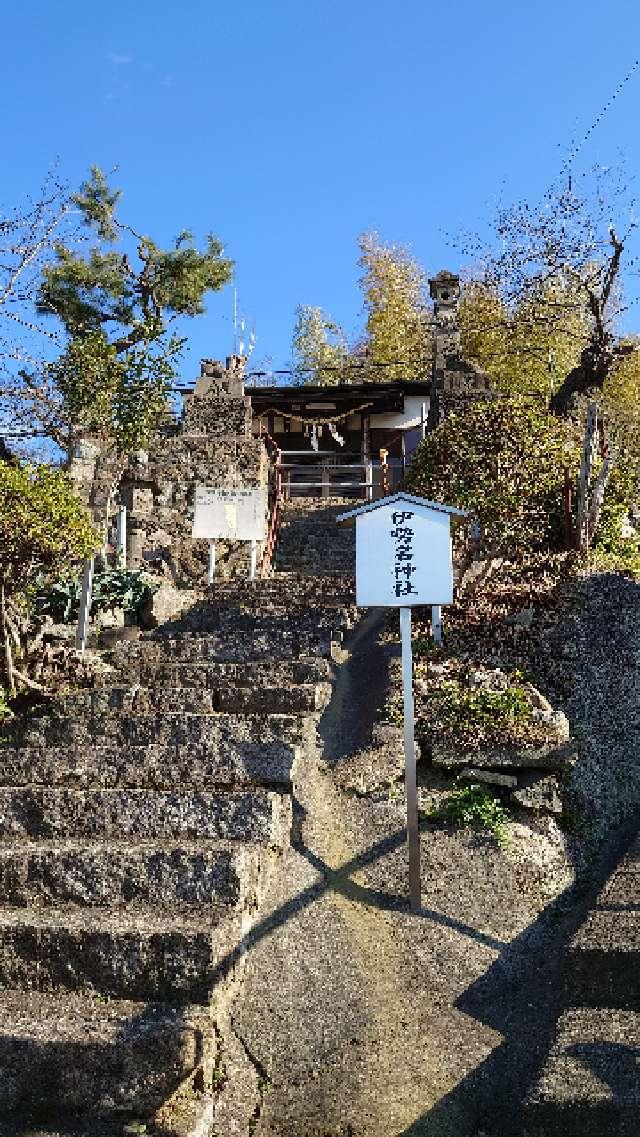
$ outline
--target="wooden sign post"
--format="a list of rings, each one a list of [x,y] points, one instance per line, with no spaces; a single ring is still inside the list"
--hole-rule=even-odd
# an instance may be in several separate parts
[[[356,602],[357,606],[398,607],[400,611],[404,713],[405,778],[410,904],[413,911],[421,908],[420,861],[412,674],[411,607],[419,605],[432,607],[432,612],[439,608],[453,601],[453,571],[450,521],[451,515],[466,516],[464,511],[401,492],[342,514],[337,519],[338,523],[356,522]]]
[[[249,576],[251,580],[255,579],[257,566],[257,541],[267,539],[267,487],[245,488],[212,487],[197,485],[196,490],[192,538],[206,538],[209,542],[208,583],[212,585],[215,574],[216,555],[215,544],[216,539],[247,541],[251,543]]]

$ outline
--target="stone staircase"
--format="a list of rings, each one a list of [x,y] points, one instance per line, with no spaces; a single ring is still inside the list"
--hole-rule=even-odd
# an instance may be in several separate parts
[[[558,1020],[554,1042],[540,1077],[525,1106],[526,1137],[637,1137],[640,1132],[640,836],[614,871],[569,946],[565,964],[565,1010]]]
[[[356,498],[312,498],[296,497],[284,503],[276,553],[276,566],[279,571],[300,571],[310,573],[355,574],[355,526],[338,526],[335,522],[336,516],[364,503]]]
[[[352,619],[350,585],[334,576],[310,582],[293,575],[266,581],[217,584],[180,622],[160,628],[137,642],[120,644],[109,654],[112,670],[100,688],[74,692],[17,726],[3,742],[0,791],[0,1133],[70,1132],[137,1131],[126,1123],[150,1122],[154,1134],[176,1137],[209,1132],[219,1045],[216,1017],[230,987],[244,937],[256,917],[269,867],[290,838],[292,780],[329,690],[332,646]]]

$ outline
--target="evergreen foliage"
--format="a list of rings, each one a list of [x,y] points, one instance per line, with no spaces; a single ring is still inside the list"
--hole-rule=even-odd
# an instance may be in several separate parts
[[[100,538],[93,526],[87,510],[74,493],[67,474],[62,470],[46,465],[32,466],[0,461],[0,580],[8,596],[24,590],[40,574],[57,574],[90,556],[100,544]]]
[[[460,414],[452,414],[433,432],[427,435],[414,456],[407,480],[409,490],[433,500],[448,502],[469,510],[479,520],[484,548],[507,555],[538,549],[556,550],[562,548],[564,515],[563,500],[564,469],[568,469],[574,483],[580,467],[581,434],[571,422],[553,417],[537,403],[517,397],[486,401],[472,406]]]
[[[70,454],[77,439],[89,434],[100,439],[104,447],[121,455],[144,444],[167,405],[183,341],[173,329],[180,317],[196,317],[205,311],[204,300],[207,292],[221,289],[231,278],[232,262],[224,257],[221,243],[211,234],[201,250],[188,230],[181,231],[172,248],[165,248],[119,219],[120,190],[112,188],[101,170],[93,166],[88,179],[71,199],[88,235],[89,247],[77,240],[59,241],[54,246],[54,258],[43,265],[36,305],[40,315],[55,316],[62,325],[67,343],[54,364],[45,366],[40,376],[25,370],[22,374],[23,387],[30,396],[47,433]]]

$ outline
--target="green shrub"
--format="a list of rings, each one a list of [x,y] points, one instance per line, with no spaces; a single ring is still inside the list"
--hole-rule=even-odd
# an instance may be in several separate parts
[[[158,586],[144,572],[137,570],[116,569],[95,574],[93,584],[91,613],[119,608],[137,615]],[[66,578],[50,584],[41,581],[34,599],[34,610],[37,617],[51,616],[56,623],[70,623],[77,619],[80,601],[81,583],[78,578]]]
[[[541,405],[522,398],[500,399],[475,404],[461,413],[449,415],[435,431],[427,435],[414,456],[407,478],[408,489],[430,499],[468,509],[480,522],[483,546],[506,555],[529,550],[562,548],[564,520],[564,470],[568,469],[574,483],[579,472],[582,440],[580,431],[569,421],[553,417]]]
[[[506,826],[509,819],[508,811],[499,800],[482,785],[473,783],[453,791],[440,808],[432,813],[431,817],[447,821],[459,827],[469,827],[490,832],[502,847],[506,846],[507,839]]]

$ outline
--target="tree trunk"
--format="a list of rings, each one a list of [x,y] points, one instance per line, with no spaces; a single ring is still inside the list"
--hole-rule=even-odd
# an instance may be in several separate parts
[[[6,600],[4,579],[0,583],[0,634],[3,640],[5,660],[5,666],[9,695],[14,696],[16,692],[11,643],[6,616]]]

